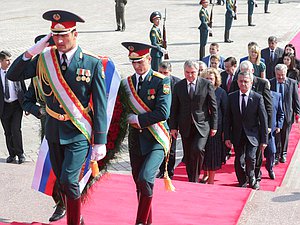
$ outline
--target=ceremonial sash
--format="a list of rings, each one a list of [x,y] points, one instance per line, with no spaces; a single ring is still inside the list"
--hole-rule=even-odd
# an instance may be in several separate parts
[[[123,80],[123,83],[126,89],[129,96],[129,104],[134,113],[138,115],[143,114],[149,112],[151,112],[151,110],[141,99],[138,95],[135,89],[132,81],[132,77],[128,77],[128,78]],[[156,140],[163,146],[165,153],[169,152],[170,146],[170,140],[169,133],[162,122],[159,122],[154,124],[147,127],[147,128]]]
[[[87,111],[83,106],[71,89],[67,83],[62,75],[60,68],[60,64],[58,60],[55,52],[56,48],[52,47],[53,48],[47,49],[40,55],[38,63],[38,75],[43,77],[42,81],[46,79],[46,80],[51,88],[54,95],[72,122],[84,135],[91,144],[92,124],[92,120]]]

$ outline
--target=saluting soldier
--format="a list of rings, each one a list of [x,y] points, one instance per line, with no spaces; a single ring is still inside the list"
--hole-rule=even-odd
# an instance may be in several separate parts
[[[199,18],[201,22],[200,26],[198,28],[200,31],[200,55],[199,60],[201,61],[202,59],[205,55],[205,47],[207,43],[208,35],[209,32],[212,32],[212,29],[208,26],[209,20],[209,14],[207,10],[208,4],[208,0],[200,0],[200,3],[202,6],[199,13]]]
[[[151,69],[151,63],[150,48],[155,48],[155,46],[133,42],[124,42],[121,44],[129,50],[129,58],[135,71],[134,75],[125,78],[122,82],[128,94],[128,105],[130,105],[131,114],[128,115],[129,131],[128,141],[130,161],[131,165],[133,178],[136,185],[136,189],[139,202],[136,220],[136,224],[152,224],[152,213],[151,206],[155,176],[163,160],[166,153],[170,148],[169,129],[166,121],[169,117],[171,103],[170,78]]]
[[[248,0],[248,26],[254,26],[256,25],[252,23],[252,17],[254,9],[255,3],[256,5],[255,0]]]
[[[97,161],[103,158],[106,153],[107,126],[106,109],[106,90],[102,62],[100,58],[83,50],[78,46],[77,41],[78,33],[76,29],[76,22],[85,22],[82,18],[70,12],[59,10],[54,10],[43,13],[43,19],[51,21],[51,33],[42,39],[17,58],[8,72],[9,79],[14,80],[21,80],[37,76],[42,88],[42,93],[45,97],[46,107],[46,138],[48,142],[51,163],[55,174],[59,181],[60,189],[66,197],[67,213],[67,224],[72,225],[84,224],[81,214],[81,196],[79,188],[79,178],[82,166],[85,161],[90,145],[94,144],[91,159]],[[48,40],[52,36],[55,43],[54,47],[46,47],[49,45]],[[93,104],[93,111],[89,106],[90,99]],[[93,144],[92,142],[92,131],[93,132]]]
[[[233,41],[229,39],[230,31],[230,30],[232,26],[233,19],[235,16],[234,8],[235,0],[226,0],[226,5],[225,22],[225,27],[224,42],[229,43],[233,42]]]
[[[157,48],[152,48],[151,51],[151,55],[152,59],[151,63],[151,67],[154,71],[158,71],[159,64],[161,63],[163,55],[167,53],[167,50],[163,48],[163,40],[161,32],[159,26],[161,18],[161,13],[157,11],[154,11],[150,16],[150,22],[154,24],[153,25],[150,31],[150,37],[151,45],[155,46]]]

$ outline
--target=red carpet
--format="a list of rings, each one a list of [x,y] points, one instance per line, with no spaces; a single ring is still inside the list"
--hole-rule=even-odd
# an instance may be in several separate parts
[[[284,163],[280,163],[274,167],[274,171],[276,175],[276,179],[272,181],[269,177],[263,163],[262,172],[261,190],[274,191],[276,190],[276,187],[280,186],[283,180],[289,165],[292,157],[299,141],[300,133],[298,126],[298,124],[294,124],[291,131],[289,141],[288,151],[287,158],[287,162],[283,164]],[[227,161],[226,165],[223,165],[221,169],[216,172],[215,179],[215,185],[232,186],[237,186],[237,181],[234,169],[234,157],[232,157]],[[178,167],[175,170],[174,180],[187,181],[187,177],[184,163],[180,163]],[[201,173],[203,174],[203,170]],[[202,179],[202,174],[201,177]]]
[[[155,185],[153,204],[153,224],[158,225],[190,225],[194,224],[227,225],[231,225],[236,224],[251,191],[250,189],[239,189],[231,187],[212,186],[185,182],[174,181],[173,183],[176,187],[176,192],[165,192],[163,180],[159,179]],[[100,183],[95,185],[94,190],[93,197],[83,208],[83,213],[85,221],[87,225],[114,225],[118,224],[127,225],[131,225],[135,223],[135,219],[137,207],[137,202],[134,183],[131,176],[125,175],[119,175],[113,174]],[[66,224],[66,219],[53,223],[54,225]],[[13,225],[22,225],[25,223],[18,223],[14,222]],[[40,223],[31,223],[34,224],[42,224]]]

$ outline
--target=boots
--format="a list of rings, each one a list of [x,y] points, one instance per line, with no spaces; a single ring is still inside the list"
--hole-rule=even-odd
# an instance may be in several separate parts
[[[146,195],[141,194],[140,196],[138,208],[136,222],[136,224],[140,224],[144,225],[148,224],[149,215],[151,210],[151,207],[152,197],[144,196]],[[151,219],[152,221],[152,218]]]
[[[199,55],[200,53],[199,60],[200,61],[201,61],[205,55],[205,46],[200,46]]]
[[[229,39],[229,35],[230,31],[229,30],[225,30],[224,38],[224,42],[228,43],[232,43],[233,41]]]
[[[252,16],[248,16],[248,26],[254,26],[256,25],[252,23]]]
[[[67,198],[67,224],[70,225],[82,225],[84,224],[83,219],[81,216],[81,204],[80,197],[76,199]]]

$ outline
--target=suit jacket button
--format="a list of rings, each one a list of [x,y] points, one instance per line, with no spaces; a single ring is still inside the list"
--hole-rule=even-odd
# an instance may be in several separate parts
[[[143,132],[141,128],[139,131],[141,134]]]
[[[64,107],[60,104],[59,107],[62,108]]]

